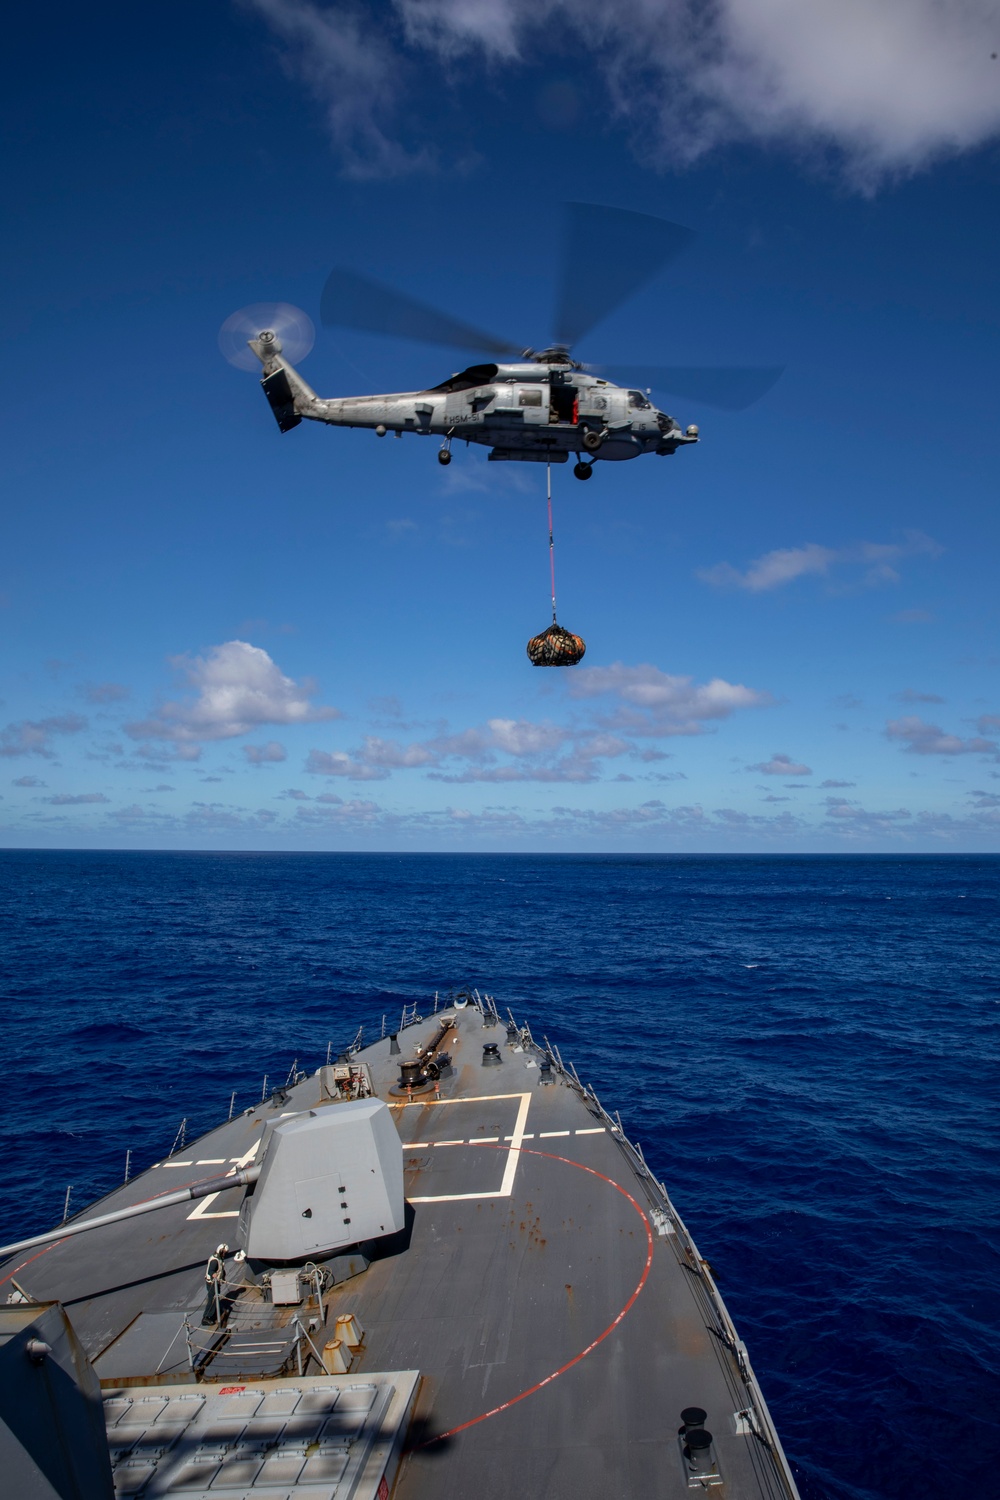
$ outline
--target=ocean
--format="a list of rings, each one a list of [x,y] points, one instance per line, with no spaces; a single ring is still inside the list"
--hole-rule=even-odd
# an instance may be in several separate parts
[[[72,1214],[122,1180],[167,1154],[184,1119],[187,1141],[246,1105],[298,1066],[314,1068],[365,1028],[396,1027],[403,1007],[473,984],[550,1038],[639,1143],[711,1264],[752,1360],[806,1500],[905,1500],[1000,1494],[1000,1405],[997,1103],[1000,1098],[1000,856],[657,857],[153,853],[7,851],[0,853],[0,980],[3,996],[2,1239],[28,1235],[61,1220],[68,1186]]]

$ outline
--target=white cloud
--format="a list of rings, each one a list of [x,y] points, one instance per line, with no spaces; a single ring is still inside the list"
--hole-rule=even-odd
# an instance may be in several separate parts
[[[319,775],[343,777],[354,780],[385,780],[391,774],[389,769],[378,766],[370,766],[344,752],[328,752],[317,749],[311,749],[307,757],[305,767],[306,773]]]
[[[798,548],[780,549],[765,554],[754,562],[742,573],[727,562],[697,571],[697,576],[703,581],[719,587],[743,588],[751,592],[759,592],[775,588],[807,574],[825,574],[838,556],[837,551],[812,543]]]
[[[121,701],[130,697],[130,690],[124,685],[110,681],[99,683],[88,683],[83,685],[80,690],[83,697],[91,704],[100,705]]]
[[[57,794],[41,799],[45,803],[55,806],[65,806],[91,804],[107,804],[111,801],[107,796],[101,793],[85,793],[83,794]]]
[[[375,768],[387,770],[417,768],[436,763],[439,757],[431,747],[417,743],[404,746],[395,741],[382,739],[376,736],[365,736],[359,756],[365,764]]]
[[[805,765],[793,762],[788,755],[781,753],[775,753],[767,763],[759,763],[746,768],[767,775],[800,777],[813,775],[812,769]]]
[[[906,689],[894,695],[897,700],[906,703],[917,703],[939,705],[944,704],[946,700],[934,693],[924,693],[910,689]]]
[[[287,758],[287,752],[284,746],[275,741],[270,741],[263,745],[243,745],[243,753],[250,764],[258,767],[265,764],[284,762]]]
[[[592,759],[577,757],[567,757],[549,764],[535,765],[509,765],[473,768],[451,774],[439,771],[429,773],[428,779],[451,784],[485,783],[489,784],[532,783],[584,783],[598,781],[600,777]]]
[[[56,753],[51,745],[51,739],[54,735],[80,733],[88,728],[88,720],[77,713],[67,713],[40,720],[11,722],[0,734],[0,756],[10,758],[28,755],[35,755],[51,760]]]
[[[528,721],[494,718],[487,721],[493,744],[497,749],[516,756],[535,755],[555,751],[566,739],[569,733],[564,727],[548,724],[535,724]]]
[[[907,808],[883,811],[870,811],[845,798],[827,797],[825,801],[825,816],[835,826],[850,837],[896,833],[902,824],[906,832],[913,821],[913,813]]]
[[[742,571],[725,562],[697,571],[696,575],[702,581],[721,588],[733,588],[758,593],[781,587],[803,576],[828,574],[834,566],[853,565],[862,569],[857,581],[867,586],[899,581],[899,573],[893,565],[906,558],[918,555],[939,556],[942,549],[933,539],[917,531],[907,531],[901,543],[862,542],[836,550],[812,542],[799,547],[773,550],[754,560]]]
[[[516,758],[549,756],[574,735],[570,729],[550,724],[538,724],[525,720],[492,718],[485,725],[454,733],[442,733],[427,741],[405,744],[369,735],[352,752],[311,750],[305,768],[310,773],[364,780],[386,779],[395,770],[426,769],[432,779],[469,781],[566,779],[554,774],[535,775],[525,770],[515,774],[513,768],[494,768],[479,774],[472,769],[492,766],[499,752]],[[590,757],[621,753],[609,740],[602,749],[600,741],[591,741]],[[450,761],[467,761],[471,769],[445,776],[438,768]]]
[[[365,825],[391,825],[397,821],[375,802],[356,799],[351,801],[330,797],[319,799],[328,805],[321,808],[299,806],[296,811],[297,821],[301,824],[347,824],[352,826]]]
[[[199,743],[238,737],[265,725],[294,725],[312,723],[341,717],[337,708],[316,706],[310,700],[314,687],[309,682],[297,683],[283,674],[266,651],[237,639],[211,648],[204,657],[179,656],[171,659],[172,665],[185,677],[195,696],[161,705],[151,718],[125,725],[125,731],[134,741],[173,740],[180,754],[183,747],[196,747]],[[165,752],[147,747],[141,752],[159,760]]]
[[[624,23],[620,9],[598,0],[400,0],[371,13],[347,3],[321,5],[312,0],[246,0],[289,45],[291,64],[326,109],[329,128],[350,176],[386,175],[431,164],[429,152],[408,153],[394,140],[396,112],[414,109],[405,87],[414,61],[430,88],[453,80],[476,81],[471,69],[478,60],[491,70],[547,68],[575,41],[579,68],[594,70],[580,79],[600,109],[599,83],[617,116],[632,128],[641,154],[681,166],[723,144],[748,141],[819,154],[834,148],[857,186],[868,189],[888,173],[908,172],[994,139],[1000,129],[995,0],[721,0],[709,7],[700,0],[635,0]],[[441,64],[441,79],[428,77],[428,57]]]
[[[197,762],[201,757],[202,751],[200,745],[193,743],[156,744],[151,741],[142,741],[136,745],[135,752],[140,762],[144,763],[147,769],[155,769],[170,762]],[[134,729],[142,728],[155,733],[156,726],[147,721],[142,726],[134,725]],[[127,761],[117,763],[120,769],[132,769],[132,764]]]
[[[427,150],[408,152],[392,134],[393,115],[403,87],[408,65],[393,44],[383,18],[367,18],[364,11],[347,4],[321,6],[306,0],[243,0],[245,7],[257,11],[288,46],[286,62],[290,70],[299,75],[324,108],[330,136],[340,154],[346,175],[358,179],[387,177],[432,167],[433,158]]]
[[[901,719],[886,722],[886,734],[889,739],[902,742],[906,752],[922,755],[935,755],[950,756],[969,753],[996,753],[998,749],[997,742],[980,736],[966,739],[945,732],[938,726],[926,722],[917,716],[907,716]],[[982,718],[978,727],[986,727]]]
[[[705,723],[727,718],[737,710],[770,705],[775,701],[770,694],[717,678],[703,684],[695,684],[691,677],[668,674],[649,664],[629,666],[619,662],[607,667],[583,668],[575,671],[569,685],[570,696],[579,699],[607,696],[618,700],[619,707],[611,725],[635,734],[662,735],[690,735],[704,732]]]
[[[644,764],[669,759],[668,753],[653,745],[641,747],[635,742],[665,736],[701,734],[708,723],[721,720],[742,708],[764,706],[774,701],[769,694],[718,679],[697,685],[690,677],[671,676],[648,664],[632,667],[619,664],[575,672],[565,685],[572,700],[609,700],[576,712],[568,723],[496,715],[468,728],[453,730],[443,722],[429,738],[407,742],[370,734],[350,748],[312,748],[304,765],[308,774],[358,781],[384,780],[399,771],[421,771],[428,780],[457,784],[588,783],[606,779],[608,762],[625,757]],[[682,772],[666,777],[647,774],[646,779],[683,779]]]

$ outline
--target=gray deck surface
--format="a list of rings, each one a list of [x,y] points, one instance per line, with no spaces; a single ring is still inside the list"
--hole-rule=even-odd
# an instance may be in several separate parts
[[[732,1352],[712,1330],[719,1325],[706,1279],[691,1267],[681,1233],[659,1233],[652,1197],[619,1139],[580,1091],[559,1077],[543,1086],[536,1052],[515,1050],[471,1008],[458,1012],[452,1074],[442,1080],[440,1098],[403,1103],[387,1094],[403,1059],[428,1040],[441,1016],[401,1033],[402,1057],[390,1057],[388,1039],[365,1051],[379,1096],[390,1102],[404,1148],[406,1193],[413,1207],[410,1241],[335,1288],[328,1300],[326,1339],[338,1313],[355,1312],[367,1335],[358,1373],[418,1369],[423,1376],[409,1448],[395,1493],[402,1500],[543,1495],[556,1500],[689,1495],[677,1434],[682,1407],[704,1407],[726,1485],[710,1492],[724,1498],[794,1495],[767,1443],[739,1429],[734,1415],[752,1401]],[[171,1345],[183,1311],[202,1311],[206,1256],[224,1239],[233,1244],[242,1188],[25,1253],[0,1270],[0,1280],[11,1271],[34,1297],[61,1299],[99,1374],[127,1378],[129,1357],[143,1364],[134,1376],[177,1370],[184,1341]],[[286,1103],[237,1117],[104,1200],[103,1212],[218,1174],[249,1160],[266,1119],[321,1103],[318,1079],[308,1078],[291,1090]],[[501,1066],[482,1066],[482,1044],[500,1042]],[[174,1314],[147,1318],[119,1338],[141,1313]]]

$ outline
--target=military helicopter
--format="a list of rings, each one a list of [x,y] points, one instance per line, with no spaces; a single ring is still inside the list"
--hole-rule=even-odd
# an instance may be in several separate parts
[[[247,308],[227,319],[220,333],[220,345],[229,360],[249,368],[262,365],[262,386],[280,430],[285,433],[307,419],[331,425],[371,429],[380,437],[412,433],[439,438],[438,462],[448,466],[454,439],[490,447],[489,460],[562,464],[575,455],[574,476],[588,481],[596,461],[623,461],[647,454],[667,456],[700,439],[696,424],[684,428],[649,400],[653,386],[730,410],[743,409],[764,394],[782,374],[781,368],[627,367],[584,365],[570,355],[576,342],[687,247],[695,235],[686,227],[644,214],[578,202],[567,205],[554,343],[537,351],[486,333],[353,271],[339,268],[328,277],[321,299],[322,323],[466,349],[492,356],[417,392],[324,398],[317,395],[290,362],[311,349],[313,329],[306,315],[289,306]]]

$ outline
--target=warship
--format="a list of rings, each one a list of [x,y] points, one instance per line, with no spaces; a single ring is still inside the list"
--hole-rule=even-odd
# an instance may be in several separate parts
[[[0,1492],[14,1500],[159,1500],[490,1500],[520,1496],[562,1500],[715,1495],[721,1500],[797,1500],[797,1488],[748,1357],[705,1260],[639,1147],[552,1043],[475,989],[403,1011],[396,1028],[354,1042],[311,1072],[294,1066],[285,1083],[190,1144],[179,1139],[167,1157],[54,1230],[0,1248]]]

